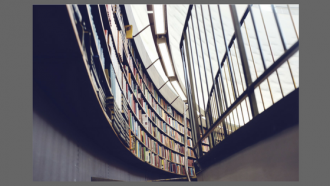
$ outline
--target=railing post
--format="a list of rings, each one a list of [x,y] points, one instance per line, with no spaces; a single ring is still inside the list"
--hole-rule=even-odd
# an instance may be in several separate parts
[[[252,80],[250,71],[247,58],[246,51],[244,45],[244,43],[240,27],[241,26],[238,18],[236,9],[235,5],[230,5],[229,4],[232,17],[232,19],[235,31],[235,35],[236,37],[240,55],[246,84],[247,90],[249,90],[249,87],[252,83]],[[254,89],[250,89],[251,90],[248,94],[251,110],[253,117],[257,116],[258,115],[258,111],[256,99],[254,92]]]
[[[205,25],[204,17],[202,5],[200,5],[203,25],[205,37],[206,43],[208,54],[211,71],[213,85],[214,89],[216,104],[218,116],[220,117],[219,105],[218,104],[219,100],[217,99],[218,97],[219,92],[217,92],[217,88],[216,90],[215,85],[216,82],[214,78],[215,77],[213,73],[212,63],[211,60],[211,56],[209,46],[209,42],[208,42],[206,30]],[[210,95],[209,95],[210,97],[212,96]],[[220,66],[219,69],[221,68]]]
[[[199,126],[197,120],[197,112],[195,100],[191,98],[195,98],[194,86],[192,82],[191,84],[186,84],[189,90],[190,103],[191,107],[189,109],[192,115],[191,119],[193,120],[191,127],[192,125],[193,127],[194,125],[197,136],[195,139],[196,139],[196,142],[199,141],[201,132],[200,133]],[[188,70],[187,68],[185,68],[186,73],[188,71],[190,81],[191,80],[192,80],[193,75],[192,75],[191,71],[192,72],[190,64],[191,64],[189,55],[188,51],[185,46],[188,46],[186,35],[184,32],[184,41],[185,43],[183,45],[184,50],[187,57]],[[198,147],[198,152],[200,158],[202,156],[201,143],[201,142],[199,142]],[[184,65],[185,67],[185,63],[183,61]],[[189,79],[185,80],[187,81]],[[188,76],[186,77],[187,78],[188,78]]]
[[[190,178],[188,171],[188,165],[187,150],[187,131],[186,112],[185,113],[186,109],[186,103],[183,104],[184,118],[184,147],[185,145],[184,149],[184,153],[185,159],[184,163],[186,175],[188,179],[189,183],[191,181]]]
[[[189,24],[186,29],[188,32],[188,34],[189,36],[186,36],[187,40],[189,38],[189,46],[188,45],[187,47],[188,53],[189,51],[189,47],[190,45],[190,50],[191,48],[191,41],[189,28]],[[199,103],[199,98],[198,87],[196,79],[196,74],[194,77],[194,78],[196,85],[196,90],[197,98],[198,102],[197,103]],[[195,73],[195,69],[194,64],[193,54],[191,53],[192,60],[193,72]],[[198,107],[200,115],[201,113],[199,104],[197,105]],[[199,120],[200,118],[200,122],[202,125],[202,121],[200,117]],[[201,132],[203,135],[203,130]]]
[[[190,32],[189,25],[187,28],[189,36],[189,41],[192,59],[192,63],[194,72],[196,72],[195,70],[193,54],[192,53],[192,47],[191,43],[192,41],[190,35],[191,33]],[[204,98],[204,94],[202,84],[201,86],[202,98],[204,109],[204,115],[207,117],[205,118],[209,117],[206,115],[210,113],[206,113],[206,108]],[[209,129],[211,125],[211,124],[209,120],[206,120],[206,125]],[[214,140],[213,134],[212,133],[210,141],[213,140]],[[199,68],[199,72],[200,82],[201,82],[200,70]],[[200,100],[198,92],[197,93],[198,100]],[[194,76],[195,78],[195,83],[197,83],[196,79],[196,75]],[[201,124],[202,122],[202,118],[200,118]],[[202,134],[204,134],[203,131],[203,127],[202,130]],[[196,85],[196,89],[198,86],[199,85]],[[194,41],[195,45],[197,44]],[[199,110],[200,114],[202,113]],[[198,58],[197,61],[198,63]],[[200,106],[199,107],[200,109]]]

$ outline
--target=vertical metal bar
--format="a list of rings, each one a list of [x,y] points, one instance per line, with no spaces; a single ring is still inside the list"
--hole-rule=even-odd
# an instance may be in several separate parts
[[[190,177],[188,173],[188,164],[187,149],[188,151],[187,144],[187,129],[186,118],[186,114],[185,109],[186,105],[184,102],[183,106],[184,116],[184,147],[185,145],[184,152],[184,160],[185,172],[189,182],[191,182]]]
[[[188,111],[190,116],[190,120],[192,132],[192,140],[194,144],[195,144],[197,140],[197,135],[196,137],[197,131],[196,133],[195,126],[193,124],[194,120],[193,122],[193,117],[192,108],[193,110],[191,103],[191,99],[189,87],[189,82],[187,78],[188,78],[187,75],[185,63],[184,56],[183,47],[182,45],[182,49],[181,52],[183,61],[184,73],[186,83],[186,87],[188,103],[188,109],[189,109]],[[195,153],[196,157],[198,157],[198,153],[196,153],[196,149],[194,149],[193,152]]]
[[[221,109],[222,114],[224,111],[225,105],[223,97],[224,97],[223,88],[222,90],[223,86],[222,88],[221,83],[218,83],[217,86],[218,87],[220,96],[221,104],[220,106],[222,107],[220,107]],[[218,80],[218,82],[221,81],[221,80]],[[218,77],[218,79],[220,79],[220,77]],[[218,75],[220,76],[220,74]]]
[[[196,128],[197,128],[196,130],[198,134],[197,137],[197,141],[199,141],[201,132],[200,132],[197,120],[197,111],[196,106],[195,99],[192,99],[191,102],[193,110],[191,111],[195,111],[194,114],[194,123]],[[192,80],[192,76],[193,76],[191,72],[192,72],[191,67],[191,63],[188,51],[189,50],[185,49],[187,55],[187,62],[188,66],[189,78],[190,79]],[[193,82],[190,85],[190,97],[195,97],[195,95],[193,85],[194,87]],[[186,37],[186,33],[184,33],[185,43],[184,45],[183,44],[184,48],[187,48],[184,46],[189,46],[188,45]],[[198,145],[199,149],[201,149],[201,140]],[[199,150],[199,154],[201,158],[202,155],[201,150]]]
[[[253,55],[249,39],[249,36],[247,32],[245,21],[244,22],[244,27],[245,29],[248,42],[251,55],[254,68],[257,79],[258,77],[258,76],[255,64]],[[264,109],[265,111],[265,107],[262,93],[260,86],[260,85],[258,86],[260,93]],[[250,121],[252,118],[250,119],[250,115],[249,117]],[[249,111],[248,114],[249,116]]]
[[[227,76],[225,68],[227,67],[223,66],[224,70],[224,76],[225,74],[226,83],[228,92],[228,96],[230,93],[229,92],[229,87],[228,83]],[[229,100],[231,104],[235,101],[232,101],[230,96],[227,97],[229,97]],[[227,62],[228,62],[228,61],[227,60]],[[228,76],[229,76],[229,75],[228,74]]]
[[[208,5],[210,19],[213,37],[215,47],[216,51],[217,58],[219,69],[220,78],[222,86],[222,88],[224,89],[224,85],[221,71],[221,65],[218,53],[217,45],[215,37],[213,23],[211,14],[210,5]],[[225,102],[226,110],[228,107],[228,105],[226,99],[224,99]],[[224,97],[224,98],[226,97],[225,92],[224,90],[223,91]],[[224,111],[221,111],[221,115],[223,112]]]
[[[265,31],[267,39],[270,49],[271,54],[272,56],[273,62],[273,64],[275,60],[274,57],[270,43],[266,27],[264,22],[263,15],[259,4],[258,8],[259,6],[259,9],[263,23],[263,24]],[[277,70],[276,69],[276,73],[280,88],[282,96],[283,98],[284,96],[284,95],[281,84]]]
[[[287,51],[286,45],[284,39],[284,38],[281,27],[280,26],[276,11],[275,12],[275,8],[273,4],[271,5],[272,9],[276,22],[277,27],[279,32],[283,47],[285,52]],[[296,85],[294,79],[290,65],[289,60],[287,60],[290,72],[292,79],[295,89],[296,89]]]
[[[200,80],[202,93],[203,98],[204,108],[206,108],[205,105],[204,96],[202,82],[201,74],[201,70],[200,66],[199,57],[197,49],[196,36],[194,29],[194,27],[192,15],[191,16],[191,20],[193,33],[195,46],[196,55],[197,57],[197,61],[199,73]],[[209,112],[209,113],[211,116],[212,119],[212,112]],[[212,126],[213,124],[213,120],[214,119],[210,120],[211,123],[212,120]],[[207,90],[208,92],[208,88],[207,86]],[[211,124],[210,122],[210,127],[211,125]],[[207,105],[209,105],[208,103]]]
[[[293,17],[291,13],[289,5],[287,4],[288,9],[290,14],[291,19],[294,27],[297,38],[298,40],[299,38],[296,27],[294,23]]]
[[[236,86],[237,88],[237,94],[240,95],[238,88],[237,79],[234,67],[233,70]],[[232,59],[231,51],[229,49],[230,58],[233,64],[234,64],[233,60]],[[239,67],[238,66],[238,68],[239,68]]]
[[[211,73],[212,77],[213,85],[215,85],[215,83],[214,76],[212,68],[211,57],[210,53],[208,40],[207,37],[207,32],[206,34],[207,30],[206,32],[204,17],[203,12],[202,5],[200,5],[202,17],[202,19],[204,31],[206,42],[208,54],[210,66]],[[217,97],[216,95],[218,94],[215,88],[215,86],[214,87],[215,99],[217,110],[218,117],[220,114],[219,107],[217,103],[218,103]],[[195,8],[196,10],[196,5]]]
[[[228,62],[230,67],[230,76],[228,77],[232,77],[231,78],[233,82],[233,78],[232,72],[231,63],[229,56],[229,51],[227,43],[224,29],[223,24],[221,13],[220,9],[220,5],[218,5],[218,10],[220,18],[221,25],[222,29],[223,37],[225,45],[227,58],[228,58]],[[234,99],[235,97],[234,101],[235,100],[237,99],[237,95],[234,84],[233,83],[232,81],[232,84],[234,92]]]
[[[233,70],[236,84],[237,90],[238,88],[238,86],[236,78],[235,70]],[[242,83],[243,83],[242,79],[240,72],[240,69],[238,64],[238,60],[237,61],[236,59],[239,71],[240,78]],[[235,45],[233,45],[234,47],[235,52],[236,56],[237,59],[238,59],[237,57]],[[231,54],[231,51],[229,50],[230,56],[232,60]],[[242,89],[244,90],[243,84],[242,85]],[[247,105],[246,105],[247,107],[249,106]],[[249,116],[249,111],[248,114]],[[235,129],[236,131],[236,126]],[[241,108],[241,105],[240,106]],[[241,109],[242,111],[242,108]],[[237,115],[238,117],[238,114]],[[250,116],[249,117],[250,119]]]
[[[203,99],[204,109],[207,107],[205,107],[204,92],[202,84],[202,76],[201,69],[199,65],[198,53],[197,48],[197,46],[195,32],[193,19],[191,14],[190,20],[191,18],[192,29],[193,33],[192,34],[194,37],[195,48],[197,59],[198,70],[199,74],[198,73],[201,85],[202,94],[203,98],[202,96]],[[192,47],[190,44],[191,50],[191,54],[192,52]],[[195,70],[195,66],[193,62],[193,67]],[[190,32],[188,29],[189,35],[190,38]]]
[[[239,125],[238,129],[240,126],[240,121],[238,113],[237,107],[235,108],[238,122],[238,127]],[[237,130],[236,125],[235,126],[235,130]]]
[[[241,74],[240,67],[238,62],[238,58],[236,50],[235,42],[233,42],[234,49],[237,63],[239,71],[240,77],[242,83],[242,87],[243,93],[245,89],[244,90],[243,82]],[[241,109],[243,124],[245,124],[243,113],[241,104],[239,104],[239,105]]]
[[[255,22],[254,17],[254,16],[250,3],[248,6],[250,12],[253,25],[256,37],[258,44],[259,50],[263,65],[264,69],[265,70],[266,70],[266,66],[264,57],[260,42],[258,31],[257,31]],[[272,102],[274,104],[273,96],[272,93],[268,77],[267,80],[267,81],[271,96]],[[265,110],[265,105],[264,108]]]
[[[245,78],[247,89],[248,91],[248,88],[252,83],[251,75],[250,72],[247,59],[246,52],[244,46],[244,44],[241,31],[240,28],[240,23],[238,19],[237,13],[235,5],[230,5],[230,9],[234,26],[235,30],[235,34],[236,36],[240,54],[243,68]],[[258,110],[255,96],[254,91],[251,91],[249,94],[249,98],[250,102],[251,110],[253,117],[257,116],[258,114]]]
[[[253,25],[256,37],[258,44],[259,49],[261,58],[263,63],[264,70],[266,70],[266,66],[264,56],[262,50],[260,41],[258,32],[257,30],[255,21],[253,12],[250,3],[248,6],[250,12]]]
[[[209,137],[209,140],[210,148],[213,148],[215,143],[214,144],[215,137],[214,139],[214,135],[215,134],[211,133],[211,137]],[[206,121],[209,121],[209,112],[207,110],[205,113],[205,117]],[[208,122],[207,128],[209,129],[210,127],[210,122]]]
[[[273,12],[276,23],[278,30],[278,31],[280,35],[281,40],[283,48],[284,48],[284,52],[285,51],[287,50],[283,35],[279,22],[275,9],[274,5],[272,4],[271,3],[272,12]]]
[[[188,102],[188,109],[190,110],[188,110],[190,118],[190,123],[192,124],[193,123],[193,119],[192,114],[191,112],[193,108],[191,106],[190,94],[189,85],[190,87],[189,83],[188,78],[187,80],[188,76],[186,70],[187,70],[185,64],[184,51],[184,47],[183,44],[181,50],[181,54],[183,65],[184,71],[184,75],[186,83],[187,98]],[[192,125],[191,125],[191,129],[195,132],[192,132],[192,139],[195,144],[197,138],[196,135],[196,130],[194,130],[194,126]]]
[[[242,75],[240,74],[242,74],[239,62],[238,63],[238,58],[236,48],[235,42],[233,42],[233,45],[236,58],[237,65],[239,70],[239,74],[240,76],[243,93],[245,91],[244,87],[243,83],[244,84],[242,77]]]
[[[208,99],[211,99],[208,97],[210,97],[208,85],[208,83],[206,69],[204,56],[202,44],[201,36],[199,27],[198,18],[196,7],[196,5],[194,5],[195,12],[198,31],[200,43],[201,50],[203,62],[204,69],[204,73],[207,87]],[[193,24],[193,21],[192,22]]]
[[[229,80],[227,78],[226,68],[225,70],[226,66],[224,64],[223,69],[224,67],[223,71],[225,72],[225,77],[227,86],[228,94],[229,94],[230,89],[229,88],[228,82]],[[231,104],[236,100],[231,101],[231,97],[229,96],[228,95],[230,103]],[[228,64],[228,60],[226,58],[226,60]],[[228,76],[229,78],[229,73]]]
[[[197,104],[199,111],[200,115],[201,114],[200,107],[198,103],[199,103],[199,100],[198,87],[196,79],[196,76],[194,76],[194,79],[196,84],[195,89],[196,87],[197,101],[198,101]],[[189,38],[189,42],[190,48],[191,50],[191,42],[190,38],[191,39],[190,37],[189,24],[186,29],[186,31],[188,31]],[[192,63],[193,69],[193,73],[195,73],[194,62],[193,55],[191,52]],[[202,121],[200,117],[200,122],[202,125]],[[189,50],[189,48],[187,45],[187,50]],[[202,134],[203,136],[203,132],[202,130]]]
[[[212,119],[212,116],[211,116],[209,107],[206,108],[207,113],[206,117],[209,121],[209,126],[208,126],[210,129],[211,125],[211,120],[212,122],[213,125],[213,120],[210,119]],[[211,139],[214,146],[215,145],[215,141],[214,143],[215,138],[213,132],[211,135]]]

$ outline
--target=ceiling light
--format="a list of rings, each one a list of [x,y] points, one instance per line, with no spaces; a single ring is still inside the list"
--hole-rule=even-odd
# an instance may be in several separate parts
[[[164,12],[164,7],[161,3],[161,5],[153,5],[153,7],[155,19],[156,34],[165,34],[165,29]]]
[[[158,45],[162,58],[162,60],[166,69],[168,77],[172,77],[174,76],[174,72],[172,66],[171,61],[169,57],[169,54],[166,43],[159,43]]]
[[[181,98],[182,100],[186,100],[186,98],[183,92],[182,91],[182,90],[177,81],[173,81],[171,82],[177,92]]]

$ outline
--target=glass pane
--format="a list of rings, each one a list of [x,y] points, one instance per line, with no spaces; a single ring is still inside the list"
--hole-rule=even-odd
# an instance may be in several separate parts
[[[201,83],[203,87],[204,94],[204,98],[205,104],[208,100],[208,93],[206,84],[206,80],[204,70],[203,60],[201,48],[200,46],[201,46],[198,30],[197,21],[195,12],[194,7],[191,12],[191,16],[192,20],[191,25],[192,23],[193,32],[195,43],[197,47],[197,53],[196,58],[198,55],[198,60],[199,68],[201,72],[202,83]],[[196,52],[196,47],[195,49],[195,54]]]
[[[297,88],[299,87],[299,51],[297,51],[289,60],[291,68],[294,78],[295,83]]]
[[[263,81],[260,85],[261,92],[263,101],[265,106],[265,110],[266,109],[272,105],[273,104],[271,96],[269,89],[268,83],[266,79],[265,81]]]
[[[219,14],[218,5],[210,5],[210,8],[212,20],[214,32],[217,48],[218,58],[219,56],[219,61],[221,64],[221,61],[223,58],[226,52],[225,44],[223,39],[223,35],[221,25]]]
[[[291,13],[294,24],[295,31],[297,34],[299,38],[299,5],[297,4],[290,4],[289,5],[288,4],[289,10]]]
[[[247,104],[245,100],[244,99],[241,103],[242,109],[243,111],[244,121],[245,125],[249,120],[248,112],[247,108]]]
[[[197,94],[199,93],[198,89],[196,87],[197,83],[195,81],[195,74],[193,66],[193,63],[194,61],[191,54],[190,41],[189,35],[190,29],[189,31],[189,27],[188,25],[186,32],[187,45],[186,47],[189,54],[189,59],[190,61],[189,65],[190,67],[190,71],[192,75],[192,80],[190,80],[194,83],[192,85],[194,89],[195,99],[194,97],[196,104],[200,105],[199,104]],[[188,68],[189,70],[189,67]]]
[[[228,4],[224,5],[220,5],[219,4],[221,13],[223,24],[224,29],[227,43],[229,46],[229,43],[234,34],[234,29],[231,14],[230,9]]]
[[[259,114],[264,111],[264,108],[261,95],[260,92],[260,88],[258,87],[254,89],[254,91],[256,99],[258,110]]]
[[[196,45],[193,33],[194,31],[192,26],[191,19],[188,23],[189,30],[188,33],[190,34],[186,36],[188,37],[190,42],[189,45],[191,44],[190,53],[191,51],[192,57],[192,61],[194,64],[194,75],[196,78],[196,84],[195,84],[199,95],[198,96],[198,102],[201,108],[205,109],[205,106],[203,98],[204,92],[202,92],[202,84],[200,80],[201,79],[200,75],[199,70],[196,52]]]
[[[236,94],[237,92],[237,97],[239,97],[243,92],[243,83],[245,83],[241,80],[243,80],[242,77],[243,74],[241,73],[239,68],[240,68],[237,60],[235,48],[234,50],[234,44],[230,49],[230,55],[232,63],[233,71],[235,78],[236,82],[235,86],[237,91]]]
[[[224,88],[225,96],[227,103],[227,105],[229,108],[232,102],[231,101],[230,95],[231,95],[229,86],[230,86],[228,82],[228,78],[226,74],[226,68],[225,69],[224,67],[226,67],[226,63],[225,63],[223,67],[223,68],[222,68],[221,69],[223,77],[223,84]]]
[[[249,42],[251,50],[248,52],[252,53],[252,55],[254,63],[257,73],[257,77],[259,77],[264,71],[264,69],[260,52],[257,39],[256,40],[256,36],[252,20],[250,12],[247,17],[246,16],[244,28],[245,27],[246,27],[246,31],[249,39]]]
[[[233,48],[234,46],[234,51],[236,51],[236,53],[235,53],[237,61],[239,68],[241,76],[239,77],[242,79],[243,91],[245,91],[246,87],[246,85],[244,73],[242,65],[242,63],[238,47],[236,39],[234,41]]]
[[[196,23],[199,29],[199,34],[201,39],[202,45],[200,45],[200,46],[203,51],[202,53],[203,57],[201,62],[203,62],[202,65],[205,65],[206,72],[207,78],[207,83],[209,91],[210,91],[211,88],[213,83],[212,80],[212,75],[209,58],[207,45],[209,41],[206,40],[204,27],[203,24],[203,19],[201,11],[201,5],[196,5],[197,14],[197,18],[198,22]]]
[[[202,5],[202,7],[204,18],[205,27],[206,31],[207,39],[208,42],[207,43],[209,48],[211,64],[211,69],[213,72],[214,77],[212,78],[215,78],[216,74],[218,71],[219,67],[217,59],[215,47],[212,30],[209,14],[209,12],[208,5]]]
[[[243,15],[247,8],[247,4],[239,4],[235,5],[237,11],[237,15],[239,19],[239,22],[241,20]]]
[[[284,39],[287,49],[291,47],[298,39],[298,36],[293,23],[292,21],[293,17],[291,17],[288,7],[286,4],[276,4],[274,5],[277,15],[278,19],[283,35]]]
[[[246,52],[249,68],[249,69],[251,76],[252,82],[254,82],[256,80],[257,76],[256,70],[254,62],[254,59],[252,55],[251,56],[252,51],[251,53],[250,37],[249,39],[248,36],[247,30],[244,22],[243,25],[241,27],[241,31],[243,39],[244,45],[245,50]]]

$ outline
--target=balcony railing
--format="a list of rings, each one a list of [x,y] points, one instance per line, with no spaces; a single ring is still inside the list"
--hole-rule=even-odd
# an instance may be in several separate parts
[[[189,111],[193,133],[193,142],[196,155],[200,157],[205,153],[248,122],[291,92],[299,87],[299,37],[299,7],[295,5],[247,5],[245,10],[236,5],[190,5],[185,22],[180,44],[186,87]],[[209,148],[202,147],[206,138],[209,142]],[[242,15],[239,21],[238,14]],[[229,41],[229,35],[233,34]]]

